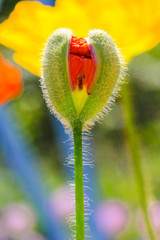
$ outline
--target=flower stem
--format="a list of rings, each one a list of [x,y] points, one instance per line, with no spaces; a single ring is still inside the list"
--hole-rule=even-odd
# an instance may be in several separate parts
[[[76,240],[83,240],[85,239],[84,220],[84,198],[83,179],[83,163],[82,144],[82,124],[79,122],[75,123],[73,128],[74,146],[74,151],[75,177],[75,189],[76,215]]]
[[[154,232],[153,232],[149,217],[148,210],[148,205],[146,192],[145,190],[145,186],[140,157],[138,149],[138,143],[137,145],[138,140],[135,125],[133,112],[133,108],[130,95],[130,89],[128,85],[127,85],[123,88],[122,93],[122,100],[124,113],[126,126],[127,135],[131,153],[131,157],[133,168],[134,173],[137,186],[139,201],[143,214],[146,225],[150,239],[151,240],[155,240]]]

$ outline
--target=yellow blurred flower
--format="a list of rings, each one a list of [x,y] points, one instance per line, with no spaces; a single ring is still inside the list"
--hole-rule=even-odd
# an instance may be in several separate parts
[[[123,0],[64,0],[56,0],[56,7],[45,6],[38,2],[23,1],[17,4],[15,9],[7,20],[0,25],[0,43],[15,50],[15,60],[25,68],[37,75],[40,75],[41,64],[40,59],[46,42],[51,33],[57,29],[63,27],[72,29],[73,33],[79,37],[85,37],[90,29],[101,29],[107,31],[121,48],[124,55],[128,60],[134,56],[155,46],[160,41],[160,13],[160,0],[129,0],[131,1]]]

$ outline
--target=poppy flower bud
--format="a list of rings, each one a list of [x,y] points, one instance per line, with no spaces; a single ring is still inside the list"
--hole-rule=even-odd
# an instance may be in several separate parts
[[[72,127],[75,121],[80,121],[84,125],[92,125],[97,118],[97,114],[108,110],[111,102],[113,102],[116,96],[124,75],[124,68],[121,63],[119,53],[114,43],[109,35],[103,31],[99,30],[91,30],[87,38],[78,38],[72,34],[71,30],[67,29],[59,29],[52,34],[49,39],[44,53],[43,66],[42,87],[46,101],[49,107],[63,123],[69,123]]]

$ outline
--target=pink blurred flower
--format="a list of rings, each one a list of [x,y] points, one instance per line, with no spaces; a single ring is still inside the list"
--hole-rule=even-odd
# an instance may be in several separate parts
[[[25,232],[26,232],[32,229],[35,223],[35,217],[32,211],[29,206],[22,204],[12,204],[4,209],[2,213],[1,220],[3,228],[8,235],[12,237],[14,236],[18,236]]]
[[[95,216],[96,218],[96,222],[98,227],[104,235],[109,235],[113,236],[118,234],[122,232],[126,227],[129,221],[129,213],[128,209],[125,205],[120,202],[116,201],[105,201],[98,206]]]
[[[151,221],[152,224],[154,229],[155,229],[156,233],[160,234],[160,202],[155,202],[151,204],[149,210],[150,217]]]
[[[0,224],[0,240],[8,240],[8,238],[5,232],[1,223]]]
[[[53,214],[57,214],[56,215],[59,219],[64,220],[67,216],[68,215],[74,212],[75,208],[74,197],[71,193],[69,187],[65,187],[67,186],[63,187],[62,187],[53,193],[50,198],[50,202],[51,208],[53,212]]]
[[[156,201],[156,202],[151,203],[149,207],[149,214],[151,223],[156,235],[157,235],[158,240],[160,237],[160,202]],[[142,234],[145,235],[147,234],[147,232],[146,228],[142,214],[140,210],[138,210],[137,217],[137,227]]]

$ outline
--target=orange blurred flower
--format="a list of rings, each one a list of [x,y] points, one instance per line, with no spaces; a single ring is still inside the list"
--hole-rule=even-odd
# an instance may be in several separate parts
[[[1,105],[13,98],[16,98],[22,91],[23,85],[21,79],[21,73],[19,69],[7,61],[3,60],[2,56],[0,54],[0,105]]]
[[[40,75],[41,63],[40,64],[41,53],[51,33],[60,28],[70,28],[75,36],[82,37],[87,36],[90,29],[101,29],[107,32],[115,41],[121,49],[127,60],[128,61],[134,56],[146,51],[155,46],[160,40],[160,33],[159,29],[160,25],[160,13],[159,15],[160,4],[160,0],[129,0],[131,1],[123,0],[56,0],[56,7],[45,6],[38,2],[22,1],[16,5],[15,9],[4,23],[0,24],[0,43],[15,50],[15,60],[24,67],[36,75]]]

